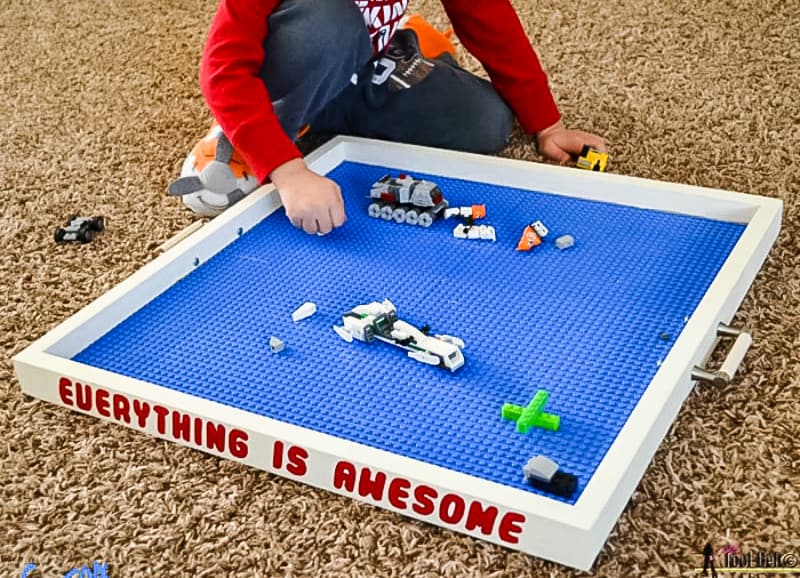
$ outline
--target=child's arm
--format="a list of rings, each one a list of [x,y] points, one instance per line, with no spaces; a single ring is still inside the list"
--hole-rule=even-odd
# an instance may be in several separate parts
[[[512,109],[527,133],[536,136],[539,152],[548,159],[563,162],[570,160],[570,155],[578,155],[584,145],[588,144],[600,150],[605,150],[605,145],[601,137],[581,131],[568,130],[562,125],[560,113],[549,88],[547,78],[515,11],[509,0],[442,0],[443,5],[453,25],[455,33],[466,48],[482,63],[496,89]]]
[[[309,233],[326,233],[345,222],[344,207],[339,187],[331,180],[316,174],[306,167],[301,154],[289,136],[285,134],[272,107],[270,97],[258,73],[264,61],[263,43],[268,33],[267,19],[280,0],[221,0],[218,10],[213,20],[202,56],[200,76],[201,89],[212,113],[233,145],[245,158],[260,182],[271,179],[280,193],[288,218],[293,224]]]
[[[260,182],[264,182],[275,168],[290,160],[302,156],[291,140],[284,132],[273,110],[270,98],[259,74],[264,58],[263,43],[267,35],[267,19],[280,0],[221,0],[211,25],[201,61],[200,82],[202,92],[214,117],[236,149],[244,156]]]

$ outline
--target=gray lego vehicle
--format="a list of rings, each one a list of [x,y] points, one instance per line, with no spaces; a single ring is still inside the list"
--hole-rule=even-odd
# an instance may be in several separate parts
[[[368,213],[370,217],[429,228],[433,221],[443,216],[445,211],[449,206],[438,186],[433,182],[415,178],[404,174],[393,177],[387,174],[372,185],[370,192],[370,198],[374,200],[368,207]]]
[[[87,217],[71,216],[64,227],[60,227],[56,229],[54,237],[57,243],[77,242],[84,243],[89,243],[94,238],[96,234],[105,230],[104,216]]]

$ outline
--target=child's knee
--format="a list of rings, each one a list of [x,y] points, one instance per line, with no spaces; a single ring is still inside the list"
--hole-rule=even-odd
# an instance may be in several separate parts
[[[490,154],[499,152],[507,146],[513,128],[514,116],[511,110],[496,93],[484,94],[484,96],[473,101],[469,121],[460,123],[459,149],[469,152],[485,154]]]
[[[502,100],[489,110],[484,118],[483,129],[485,150],[480,152],[491,153],[496,153],[501,151],[507,146],[512,132],[514,120],[514,115],[508,106]]]

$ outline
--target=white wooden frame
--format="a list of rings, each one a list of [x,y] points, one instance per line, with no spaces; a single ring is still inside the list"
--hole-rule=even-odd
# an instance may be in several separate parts
[[[274,188],[262,187],[20,352],[13,361],[24,392],[45,401],[70,407],[59,391],[59,383],[87,384],[113,393],[246,431],[247,454],[212,450],[160,432],[153,421],[127,424],[94,408],[86,413],[167,439],[377,505],[419,519],[583,570],[590,568],[693,385],[691,368],[703,364],[716,345],[716,327],[731,320],[760,268],[780,229],[782,204],[779,200],[731,192],[525,162],[340,136],[311,154],[306,162],[322,175],[346,160],[539,191],[746,224],[744,232],[588,484],[574,506],[565,503],[260,416],[71,361],[69,359],[281,206]],[[412,509],[411,498],[376,499],[333,484],[334,469],[344,461],[373,472],[381,471],[403,488],[432,487],[442,508],[445,496],[459,496],[468,504],[474,500],[486,508],[496,507],[498,521],[505,513],[520,513],[524,518],[510,540],[495,523],[488,534],[448,515],[420,514]],[[272,461],[279,443],[305,449],[307,469],[299,476]]]

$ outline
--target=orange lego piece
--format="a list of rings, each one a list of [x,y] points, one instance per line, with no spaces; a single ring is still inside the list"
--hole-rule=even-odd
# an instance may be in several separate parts
[[[524,230],[517,246],[517,251],[528,251],[534,247],[539,245],[543,242],[541,238],[531,225],[528,225]]]
[[[474,219],[481,219],[486,217],[486,207],[485,203],[480,205],[472,205],[472,209],[471,218]]]

